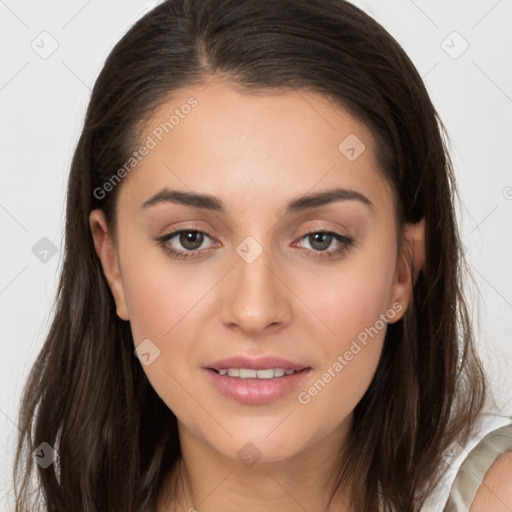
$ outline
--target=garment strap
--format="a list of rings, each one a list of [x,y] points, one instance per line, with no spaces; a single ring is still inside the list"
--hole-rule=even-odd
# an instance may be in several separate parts
[[[479,488],[487,472],[499,455],[512,450],[512,423],[492,431],[485,436],[468,455],[460,467],[451,489],[450,494],[443,512],[468,512]]]

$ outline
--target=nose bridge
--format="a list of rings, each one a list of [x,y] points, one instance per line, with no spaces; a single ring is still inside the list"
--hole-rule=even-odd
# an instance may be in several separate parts
[[[236,252],[233,256],[233,270],[228,289],[224,298],[223,311],[223,321],[227,324],[235,324],[248,333],[257,334],[268,326],[274,324],[283,324],[289,321],[291,313],[285,286],[280,281],[274,269],[272,252],[270,248],[264,247],[252,237],[247,237],[236,248]]]

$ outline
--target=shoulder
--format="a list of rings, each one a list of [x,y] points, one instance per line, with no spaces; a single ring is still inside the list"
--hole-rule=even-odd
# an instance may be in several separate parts
[[[498,456],[487,472],[476,494],[469,512],[487,512],[491,510],[494,512],[510,512],[512,509],[512,450]]]
[[[482,421],[475,430],[470,440],[466,442],[455,458],[444,459],[450,465],[439,485],[439,491],[435,496],[435,506],[428,509],[437,512],[441,510],[453,512],[512,512],[512,417],[487,414],[482,416]],[[442,502],[443,508],[439,507]]]

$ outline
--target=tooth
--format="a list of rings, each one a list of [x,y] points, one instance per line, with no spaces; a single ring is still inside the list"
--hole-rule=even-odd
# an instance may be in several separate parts
[[[264,379],[270,379],[274,377],[274,376],[275,370],[271,369],[265,369],[263,370],[257,370],[257,378]],[[275,376],[279,376],[276,372],[276,374]]]
[[[257,371],[252,369],[240,369],[239,372],[239,377],[244,378],[256,378],[257,376]]]
[[[218,371],[219,375],[226,375],[230,377],[247,378],[253,378],[266,379],[279,378],[285,375],[290,375],[296,372],[296,370],[289,369],[275,368],[257,370],[240,368],[241,369],[231,368],[226,369],[219,369]]]

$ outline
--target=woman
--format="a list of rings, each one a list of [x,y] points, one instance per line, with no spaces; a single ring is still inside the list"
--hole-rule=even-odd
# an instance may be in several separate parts
[[[375,21],[343,0],[168,0],[141,19],[113,49],[96,83],[70,172],[66,224],[66,251],[54,321],[26,388],[20,419],[17,510],[32,510],[29,475],[37,468],[43,506],[48,510],[127,511],[221,510],[402,511],[450,510],[497,510],[511,498],[503,482],[510,472],[511,427],[509,418],[495,417],[482,424],[486,392],[461,289],[463,267],[453,205],[455,186],[451,165],[442,140],[442,125],[416,70],[396,41]],[[485,485],[476,485],[490,467]]]

